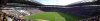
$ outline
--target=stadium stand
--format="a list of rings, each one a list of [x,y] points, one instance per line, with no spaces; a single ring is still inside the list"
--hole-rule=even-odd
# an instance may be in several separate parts
[[[27,9],[23,9],[29,12],[31,14],[33,14],[43,12],[43,11],[38,8],[25,8]]]
[[[4,12],[8,14],[13,14],[21,16],[23,14],[24,15],[28,15],[37,13],[44,12],[38,9],[40,8],[23,8],[25,9],[18,8],[17,10],[17,7],[15,11],[14,9],[16,8],[11,9],[13,10],[1,10]]]
[[[39,13],[44,11],[50,11],[51,12],[52,11],[52,12],[64,12],[64,13],[72,13],[72,14],[81,15],[81,16],[86,16],[88,17],[91,16],[91,18],[83,19],[78,21],[100,21],[100,16],[96,16],[96,15],[100,15],[100,11],[99,10],[96,10],[99,9],[99,6],[95,6],[93,7],[93,6],[90,7],[87,7],[83,5],[98,5],[99,4],[99,2],[86,2],[86,3],[80,3],[79,5],[78,3],[75,4],[74,5],[72,4],[72,5],[65,6],[64,8],[60,6],[58,6],[56,5],[55,7],[54,5],[50,5],[49,7],[48,5],[43,5],[37,2],[30,2],[30,1],[25,1],[25,0],[8,0],[8,2],[6,0],[5,3],[2,3],[3,6],[5,5],[5,6],[14,6],[14,7],[32,7],[32,9],[29,8],[17,8],[12,10],[10,10],[10,8],[6,8],[6,10],[2,10],[2,11],[0,10],[0,14],[1,16],[0,16],[0,19],[1,21],[31,21],[31,20],[34,21],[34,20],[31,19],[28,19],[28,18],[24,18],[22,16],[25,16],[29,14],[31,15],[31,14]],[[39,8],[33,8],[33,7],[40,6]],[[72,8],[65,8],[65,7],[72,7]],[[74,7],[74,6],[77,6],[77,7]],[[85,8],[88,8],[88,9],[85,9]],[[42,8],[41,5],[43,6]],[[20,4],[21,6],[19,6]],[[44,6],[46,6],[45,8]],[[97,7],[96,9],[95,7]],[[23,12],[24,10],[25,12]],[[19,3],[21,3],[19,4]],[[91,3],[93,3],[91,4]],[[10,5],[10,4],[12,4]],[[16,4],[14,5],[14,4]],[[6,2],[7,2],[7,3]],[[1,4],[1,3],[0,4]],[[6,3],[6,4],[5,3]],[[96,4],[95,4],[96,3]],[[1,5],[0,5],[1,6]],[[23,6],[22,5],[23,5]],[[54,6],[54,7],[53,6]],[[82,6],[83,6],[83,7]],[[21,16],[21,17],[20,16]],[[93,17],[94,16],[94,17]]]
[[[2,12],[7,14],[6,17],[7,17],[7,19],[5,18],[8,21],[7,19],[9,19],[10,14],[12,18],[10,18],[10,19],[13,19],[13,20],[19,21],[17,20],[18,18],[23,18],[23,16],[27,16],[28,14],[27,14],[29,12],[29,14],[31,15],[31,14],[40,13],[41,12],[44,12],[40,10],[38,8],[24,8],[24,9],[21,9],[21,10],[26,10],[24,12],[27,11],[26,13],[23,13],[23,11],[21,12],[21,11],[16,11],[16,10],[20,10],[20,9],[13,10],[13,9],[12,10],[10,8],[7,7],[6,9],[9,9],[9,10],[2,10]],[[23,20],[28,20],[28,19],[21,19],[23,21]],[[17,18],[17,19],[15,19],[13,17]],[[4,14],[5,15],[5,14]],[[3,17],[4,18],[4,17]],[[31,20],[31,19],[30,20]]]
[[[100,21],[100,15],[92,17],[86,19],[78,20],[81,21]]]
[[[33,21],[30,19],[26,19],[22,17],[20,17],[17,15],[11,14],[7,12],[6,13],[4,12],[0,12],[3,14],[0,14],[1,15],[1,19],[0,17],[1,21]],[[3,18],[3,19],[2,20],[2,18]]]

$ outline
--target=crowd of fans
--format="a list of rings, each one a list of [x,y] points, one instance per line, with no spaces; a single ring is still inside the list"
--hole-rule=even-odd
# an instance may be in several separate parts
[[[100,14],[99,16],[95,16],[90,18],[79,20],[80,21],[100,21]]]
[[[31,19],[25,18],[13,15],[14,14],[9,14],[3,13],[1,14],[0,15],[1,15],[0,18],[1,21],[34,21]]]
[[[25,10],[31,13],[32,14],[38,13],[43,11],[35,9],[34,10],[30,9],[29,10]]]
[[[32,19],[29,19],[29,18],[23,18],[23,16],[28,16],[23,13],[21,13],[21,14],[17,12],[12,10],[12,11],[8,9],[8,10],[2,10],[1,12],[3,12],[2,14],[0,14],[1,16],[0,16],[0,21],[34,21]],[[29,12],[29,13],[33,14],[33,13],[39,13],[39,12],[42,12],[41,10],[38,9],[22,9]],[[19,14],[19,15],[16,14]],[[15,13],[14,12],[15,12]],[[19,15],[20,15],[20,16]]]

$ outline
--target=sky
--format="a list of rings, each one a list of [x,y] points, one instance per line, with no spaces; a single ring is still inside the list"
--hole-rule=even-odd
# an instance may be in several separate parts
[[[76,2],[81,1],[83,0],[35,0],[45,5],[66,5]]]
[[[83,1],[88,2],[89,1],[90,2],[94,0],[35,0],[45,5],[70,5],[68,4],[74,3],[80,1],[82,1],[85,2]]]

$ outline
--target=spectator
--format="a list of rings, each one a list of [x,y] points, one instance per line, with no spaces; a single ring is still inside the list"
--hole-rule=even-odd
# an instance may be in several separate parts
[[[13,21],[13,19],[7,16],[6,15],[7,21]]]
[[[24,21],[23,17],[22,19],[21,17],[21,21]]]
[[[3,21],[7,21],[5,12],[3,15]]]
[[[0,21],[3,19],[1,18],[2,16],[0,13]]]
[[[3,14],[1,14],[1,21],[3,21]]]
[[[22,21],[21,20],[18,16],[18,21]]]
[[[17,17],[15,16],[13,17],[14,21],[18,21]]]
[[[27,18],[24,20],[29,21],[29,19]]]

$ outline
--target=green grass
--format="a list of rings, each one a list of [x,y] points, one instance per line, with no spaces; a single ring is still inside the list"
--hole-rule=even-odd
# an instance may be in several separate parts
[[[37,19],[42,19],[40,20],[44,19],[43,20],[55,21],[55,20],[58,21],[65,21],[65,19],[60,15],[56,12],[42,12],[44,13],[40,13],[28,16],[25,16],[25,18]],[[55,19],[55,17],[56,17],[56,18]]]
[[[65,17],[66,21],[76,21],[81,19],[88,18],[86,17],[77,15],[65,13],[57,12],[63,17]]]
[[[81,19],[86,18],[86,17],[75,15],[66,13],[58,12],[41,12],[43,13],[39,13],[28,16],[25,16],[25,18],[30,18],[34,20],[35,19],[44,20],[57,21],[73,21]]]

